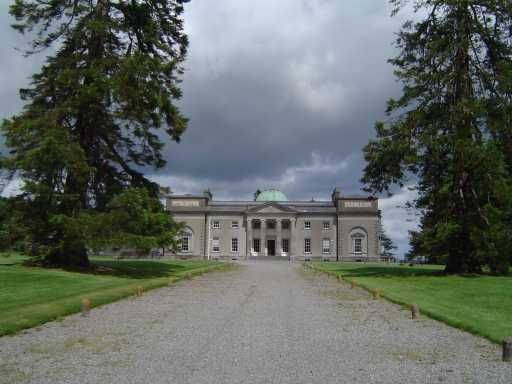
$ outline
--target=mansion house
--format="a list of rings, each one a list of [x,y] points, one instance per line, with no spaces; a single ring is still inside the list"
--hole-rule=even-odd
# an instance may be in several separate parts
[[[171,212],[175,220],[185,224],[179,250],[175,257],[180,258],[223,259],[230,260],[254,258],[284,258],[292,260],[379,261],[380,248],[379,239],[380,217],[377,198],[366,196],[343,196],[337,188],[333,191],[331,201],[289,201],[285,194],[279,190],[271,188],[255,194],[255,201],[215,201],[209,190],[200,195],[183,195],[167,194],[166,199],[166,209]]]

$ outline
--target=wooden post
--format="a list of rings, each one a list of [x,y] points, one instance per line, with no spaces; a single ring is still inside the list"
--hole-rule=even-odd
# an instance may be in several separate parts
[[[143,295],[143,286],[138,286],[137,289],[137,296],[139,296],[139,297]]]
[[[377,288],[376,288],[372,290],[373,298],[375,299],[379,299],[380,295],[380,290]]]
[[[512,336],[508,336],[510,337],[506,337],[503,341],[503,361],[506,362],[512,362]]]
[[[351,289],[353,289],[357,287],[357,284],[355,280],[352,280],[351,285]]]
[[[413,304],[411,307],[412,320],[413,319],[418,319],[420,315],[420,310],[417,304]]]
[[[90,313],[91,303],[90,299],[86,298],[83,298],[81,304],[81,308],[82,316],[86,316]]]

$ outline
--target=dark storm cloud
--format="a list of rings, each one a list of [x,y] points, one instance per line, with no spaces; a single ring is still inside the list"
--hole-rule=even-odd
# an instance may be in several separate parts
[[[250,198],[256,189],[271,185],[281,188],[291,199],[327,199],[333,187],[340,186],[345,193],[361,193],[359,181],[364,164],[361,149],[373,135],[374,121],[384,118],[385,99],[399,94],[400,89],[386,60],[396,54],[392,45],[395,33],[409,14],[403,13],[397,18],[390,18],[390,8],[386,0],[219,0],[214,2],[195,0],[186,4],[185,24],[191,42],[182,87],[184,94],[179,104],[191,123],[180,144],[169,143],[164,150],[168,165],[162,171],[146,170],[153,178],[179,192],[198,193],[209,186],[217,199]],[[27,77],[41,65],[41,57],[25,59],[13,48],[22,46],[27,40],[8,28],[12,21],[7,14],[7,0],[0,3],[1,64],[0,83],[0,117],[7,117],[19,111],[22,105],[18,97],[18,89],[28,83]],[[390,220],[386,223],[395,239],[403,246],[408,228],[395,207],[395,202],[404,200],[408,195],[405,191],[393,199],[381,203],[390,213]]]
[[[256,177],[278,180],[290,168],[311,164],[314,152],[334,165],[351,158],[351,167],[321,180],[307,179],[308,194],[326,194],[337,183],[350,192],[358,192],[362,166],[361,149],[373,132],[374,121],[382,118],[386,99],[397,93],[398,87],[392,75],[392,69],[385,61],[394,54],[392,42],[401,20],[391,20],[386,2],[371,0],[342,2],[336,1],[230,1],[224,0],[212,7],[204,2],[192,2],[187,7],[187,23],[191,44],[184,84],[183,111],[192,119],[181,144],[167,146],[168,173],[199,179],[212,179],[235,182]]]
[[[20,111],[23,105],[18,92],[20,88],[27,87],[30,81],[29,77],[33,73],[38,70],[42,63],[46,53],[37,54],[28,59],[23,56],[23,49],[28,48],[28,38],[13,30],[10,26],[15,20],[8,13],[9,5],[11,1],[0,1],[0,39],[1,43],[0,48],[0,120],[7,118]],[[5,148],[2,145],[3,139],[0,134],[0,152]]]

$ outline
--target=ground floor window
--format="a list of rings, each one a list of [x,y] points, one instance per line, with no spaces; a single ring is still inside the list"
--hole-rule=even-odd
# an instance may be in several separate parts
[[[305,239],[304,240],[304,253],[308,254],[311,253],[311,239],[307,238]]]
[[[360,238],[355,238],[354,241],[354,252],[357,253],[362,253],[362,239]]]
[[[186,235],[188,236],[183,236],[181,237],[180,246],[180,251],[184,253],[186,253],[190,251],[190,236]]]
[[[220,252],[220,241],[218,237],[214,237],[212,241],[212,251],[215,252]]]
[[[231,251],[234,252],[238,252],[238,238],[232,238],[231,241]]]
[[[285,253],[289,253],[289,239],[282,239],[282,251]]]
[[[323,239],[322,244],[322,252],[325,253],[330,253],[330,239]]]
[[[260,239],[256,238],[257,239],[253,239],[253,248],[254,252],[255,252],[259,253],[261,250],[260,243]]]

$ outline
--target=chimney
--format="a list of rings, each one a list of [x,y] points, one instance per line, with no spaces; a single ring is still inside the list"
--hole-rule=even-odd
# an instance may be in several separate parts
[[[332,195],[332,199],[334,206],[338,207],[338,200],[340,199],[341,195],[339,187],[337,187],[333,190]]]
[[[205,196],[208,201],[209,201],[213,199],[213,196],[210,190],[211,189],[208,189],[203,192],[204,198]]]

